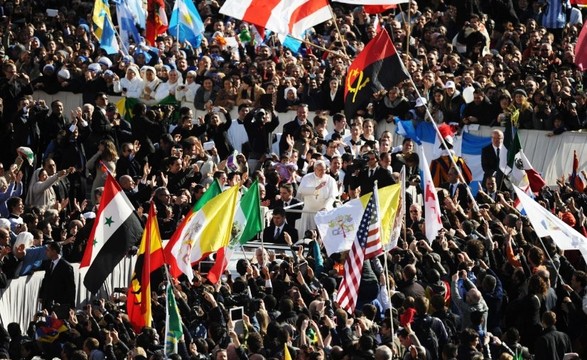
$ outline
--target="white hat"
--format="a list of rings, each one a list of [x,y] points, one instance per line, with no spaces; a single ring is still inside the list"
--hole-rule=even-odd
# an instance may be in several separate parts
[[[98,62],[98,64],[106,66],[108,68],[112,66],[112,61],[107,57],[100,57],[97,62]]]
[[[453,88],[451,89],[456,89],[456,86],[454,82],[452,81],[447,81],[445,85],[444,84],[444,89]]]
[[[70,74],[69,70],[63,68],[59,70],[57,74],[58,76],[59,77],[66,80],[70,79]]]
[[[421,107],[426,105],[427,103],[426,99],[423,97],[419,97],[416,101],[415,107]]]
[[[93,64],[88,65],[88,70],[98,73],[102,71],[100,64],[96,63],[91,63]]]

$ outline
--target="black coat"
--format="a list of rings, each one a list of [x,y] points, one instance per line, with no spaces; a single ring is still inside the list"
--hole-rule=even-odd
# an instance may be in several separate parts
[[[57,263],[53,271],[49,271],[52,261],[48,261],[44,264],[45,274],[42,284],[40,296],[43,301],[43,308],[47,309],[54,304],[58,303],[62,305],[66,305],[71,307],[75,307],[75,298],[76,288],[73,268],[69,262],[62,258]]]
[[[263,234],[263,241],[267,243],[282,244],[286,244],[284,237],[284,232],[287,232],[290,236],[293,243],[297,242],[298,238],[298,233],[294,226],[289,224],[285,223],[282,230],[280,234],[277,238],[274,238],[275,232],[275,226],[276,225],[272,224],[264,229]]]
[[[373,176],[369,176],[369,170],[367,169],[362,170],[359,174],[359,181],[361,188],[361,194],[367,194],[373,191],[374,183],[377,179],[378,184],[378,188],[382,188],[386,186],[391,185],[395,183],[389,170],[378,166],[374,172]]]
[[[562,360],[565,353],[569,353],[572,352],[572,345],[569,336],[563,332],[557,331],[555,327],[550,327],[545,329],[540,337],[536,341],[534,350],[535,360]]]

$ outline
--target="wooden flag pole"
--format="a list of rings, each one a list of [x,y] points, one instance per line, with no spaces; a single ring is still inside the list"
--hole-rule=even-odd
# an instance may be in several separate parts
[[[347,53],[345,43],[344,44],[345,40],[344,35],[341,33],[338,25],[336,16],[332,9],[332,7],[329,3],[328,7],[334,21],[334,23],[336,30],[339,35],[341,40],[342,46],[343,51],[346,57],[350,59],[350,58]]]
[[[336,51],[329,49],[317,44],[315,44],[307,40],[298,38],[291,35],[289,35],[289,36],[298,41],[302,42],[307,45],[312,46],[318,49],[346,59],[347,60],[351,60],[351,58],[347,55],[338,51]]]

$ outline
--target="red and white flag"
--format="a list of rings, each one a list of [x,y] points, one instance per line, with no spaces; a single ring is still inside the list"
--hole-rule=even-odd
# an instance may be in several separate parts
[[[227,0],[221,8],[219,13],[235,18],[263,27],[276,33],[301,38],[304,31],[314,26],[332,18],[327,0]]]
[[[382,253],[383,250],[380,239],[380,224],[377,194],[377,189],[376,186],[363,214],[359,228],[356,237],[345,261],[344,268],[344,275],[337,294],[336,300],[341,308],[352,314],[355,308],[360,285],[363,263],[365,259],[370,259]]]
[[[581,71],[587,71],[587,27],[583,26],[580,33],[575,46],[575,63]]]
[[[349,4],[358,5],[393,5],[405,3],[409,3],[410,0],[332,0],[335,2],[345,3]]]
[[[420,157],[423,164],[427,164],[422,167],[424,177],[423,181],[424,185],[425,215],[425,231],[426,237],[431,244],[437,236],[439,231],[443,228],[441,217],[441,210],[436,189],[433,181],[425,154],[422,147],[420,147]]]

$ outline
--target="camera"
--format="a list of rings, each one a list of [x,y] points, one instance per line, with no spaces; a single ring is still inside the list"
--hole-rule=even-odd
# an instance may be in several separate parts
[[[261,109],[257,109],[254,114],[254,119],[257,121],[263,121],[265,114],[266,116],[266,112],[264,109],[260,108]]]

